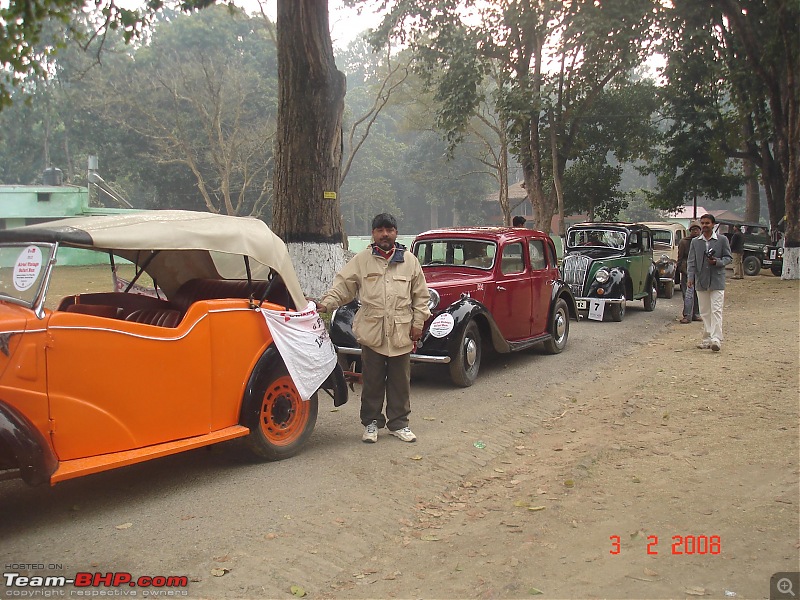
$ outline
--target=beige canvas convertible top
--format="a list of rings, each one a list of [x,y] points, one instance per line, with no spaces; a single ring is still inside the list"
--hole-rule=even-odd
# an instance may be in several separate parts
[[[2,232],[0,242],[12,237],[17,241],[57,241],[63,245],[108,250],[141,266],[153,250],[162,251],[148,264],[147,271],[158,280],[159,285],[168,295],[189,279],[207,277],[242,278],[247,276],[243,256],[249,257],[253,279],[266,279],[270,268],[280,275],[297,308],[302,310],[307,304],[284,242],[262,221],[249,217],[238,217],[208,213],[178,210],[156,210],[105,216],[77,217],[22,227]]]

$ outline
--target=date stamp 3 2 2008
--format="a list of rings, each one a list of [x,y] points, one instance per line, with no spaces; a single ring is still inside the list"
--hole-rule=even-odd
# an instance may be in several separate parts
[[[671,539],[670,553],[673,555],[719,555],[722,550],[722,543],[720,535],[673,535]],[[646,553],[649,555],[659,555],[659,537],[656,535],[647,535]],[[611,543],[610,554],[615,555],[620,554],[623,546],[621,536],[612,534],[609,538]]]

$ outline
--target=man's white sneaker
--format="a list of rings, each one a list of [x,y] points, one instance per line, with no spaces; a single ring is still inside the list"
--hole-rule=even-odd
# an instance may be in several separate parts
[[[711,346],[710,342],[706,341],[703,341],[699,343],[698,342],[697,347],[699,349],[709,349]]]
[[[417,438],[409,428],[407,427],[394,431],[390,431],[391,435],[397,437],[405,442],[415,442]]]
[[[378,430],[377,421],[373,420],[370,424],[367,425],[364,432],[362,436],[362,441],[366,443],[376,443],[378,436]]]

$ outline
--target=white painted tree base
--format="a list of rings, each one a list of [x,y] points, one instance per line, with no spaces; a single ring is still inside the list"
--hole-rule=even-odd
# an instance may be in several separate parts
[[[793,280],[800,279],[800,247],[790,247],[788,248],[784,248],[783,261],[783,269],[781,279],[788,280]]]
[[[341,244],[336,244],[312,242],[293,242],[286,245],[304,294],[311,298],[320,298],[329,288],[335,275],[346,263],[353,254],[344,250]]]

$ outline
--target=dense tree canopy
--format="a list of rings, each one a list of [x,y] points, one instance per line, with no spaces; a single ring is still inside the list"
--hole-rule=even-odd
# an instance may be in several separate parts
[[[663,51],[668,60],[664,93],[665,114],[672,121],[662,159],[653,166],[662,184],[658,196],[659,203],[666,206],[696,195],[724,197],[730,195],[735,175],[742,170],[740,161],[748,161],[759,168],[769,207],[771,225],[776,226],[786,213],[790,222],[797,222],[800,169],[800,82],[797,71],[800,46],[800,5],[792,0],[715,0],[707,3],[677,2],[667,13],[662,27],[666,34]],[[791,242],[800,242],[800,231],[791,226],[786,238]]]
[[[140,195],[137,206],[167,206],[236,214],[261,214],[270,196],[277,88],[277,70],[274,43],[265,36],[260,18],[251,18],[238,11],[213,7],[195,14],[165,13],[154,24],[147,44],[131,46],[112,32],[103,42],[106,48],[100,64],[94,63],[91,45],[88,55],[71,43],[60,52],[49,80],[26,86],[33,93],[44,127],[31,127],[15,144],[7,139],[0,143],[0,155],[16,158],[3,169],[2,180],[7,183],[29,183],[48,166],[55,165],[65,169],[68,181],[81,182],[88,154],[100,155],[102,171],[124,185],[129,195]],[[0,120],[10,124],[21,115],[33,120],[36,116],[25,102],[18,102],[0,113]],[[22,141],[30,144],[32,152],[19,152]],[[36,146],[48,148],[43,157]],[[16,90],[15,95],[21,98],[24,90]]]
[[[507,121],[511,151],[522,166],[526,189],[534,209],[537,227],[547,229],[556,208],[559,183],[580,139],[585,117],[602,92],[614,83],[618,85],[647,55],[653,36],[654,16],[660,4],[649,0],[627,0],[611,3],[504,0],[490,3],[450,0],[400,0],[385,3],[389,10],[383,24],[372,39],[376,45],[393,36],[409,44],[419,56],[418,67],[434,90],[440,104],[437,123],[453,146],[463,140],[470,119],[481,102],[482,84],[488,73],[495,73],[498,85],[491,90],[493,109]]]

